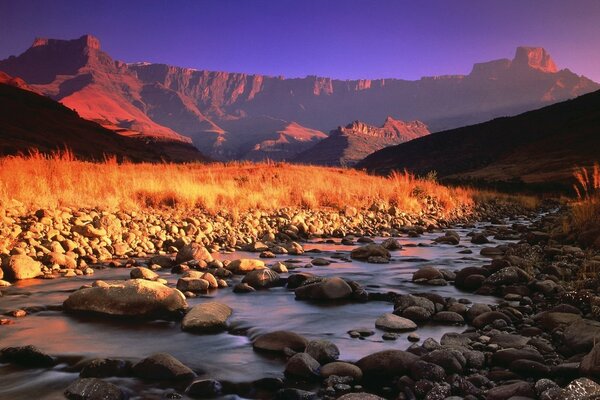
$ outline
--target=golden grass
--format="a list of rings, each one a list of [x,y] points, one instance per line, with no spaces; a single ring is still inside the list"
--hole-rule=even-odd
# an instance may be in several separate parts
[[[572,206],[571,211],[572,218],[570,222],[572,226],[571,229],[580,230],[586,230],[593,229],[600,230],[600,165],[597,162],[589,171],[585,168],[577,168],[574,173],[576,181],[574,188],[577,195],[578,199]]]
[[[7,204],[14,199],[30,208],[73,207],[93,207],[105,209],[139,209],[155,207],[176,207],[201,208],[212,213],[220,210],[239,211],[254,209],[273,210],[285,207],[324,208],[342,209],[346,206],[368,207],[375,201],[397,206],[402,212],[424,212],[424,197],[434,197],[446,212],[474,204],[474,190],[466,188],[450,188],[440,185],[433,179],[417,179],[409,174],[394,174],[389,177],[372,176],[360,171],[350,169],[303,166],[281,163],[177,164],[119,163],[110,158],[100,163],[80,161],[67,151],[48,156],[37,153],[0,159],[0,203]]]

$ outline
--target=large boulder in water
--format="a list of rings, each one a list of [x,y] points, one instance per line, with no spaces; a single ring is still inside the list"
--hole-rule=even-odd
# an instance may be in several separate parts
[[[307,339],[293,332],[287,331],[275,331],[258,336],[253,342],[253,348],[260,351],[279,352],[283,352],[287,348],[297,352],[303,352],[308,344],[309,342]]]
[[[276,286],[280,283],[280,277],[278,273],[267,268],[255,270],[250,272],[243,278],[242,283],[245,283],[251,286],[255,289],[265,289]]]
[[[197,375],[191,369],[169,354],[165,353],[156,353],[142,360],[133,366],[133,373],[138,377],[147,380],[193,380]]]
[[[337,277],[333,277],[324,279],[321,281],[298,287],[295,291],[296,299],[317,300],[336,300],[345,299],[351,297],[353,292],[352,288],[344,279]]]
[[[221,331],[227,329],[227,319],[232,315],[232,309],[225,304],[214,302],[207,302],[195,306],[184,316],[182,323],[182,328],[184,331],[188,331],[200,333],[208,333]]]
[[[252,271],[267,268],[262,260],[252,259],[238,259],[230,262],[226,267],[229,270],[236,274],[240,274],[244,275]]]
[[[185,297],[179,290],[171,288],[160,283],[141,279],[108,282],[96,281],[94,287],[81,289],[71,294],[63,304],[65,311],[87,313],[98,313],[112,316],[153,318],[154,317],[170,317],[178,315],[188,307]]]
[[[26,255],[13,255],[6,258],[2,264],[2,268],[6,279],[10,281],[36,278],[38,276],[42,275],[41,267],[41,263],[32,259],[32,258]]]
[[[195,261],[204,261],[209,262],[213,261],[213,258],[209,251],[204,247],[197,243],[192,243],[183,246],[179,251],[176,256],[175,262],[178,264],[181,263],[194,260]]]
[[[351,258],[359,260],[367,260],[371,257],[381,257],[386,259],[390,259],[391,255],[387,249],[381,245],[373,244],[369,244],[364,246],[356,248],[351,251]]]

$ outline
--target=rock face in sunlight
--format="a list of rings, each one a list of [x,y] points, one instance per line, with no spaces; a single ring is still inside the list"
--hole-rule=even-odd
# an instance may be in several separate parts
[[[385,147],[402,143],[429,134],[429,130],[425,124],[419,121],[404,122],[388,116],[382,126],[378,127],[370,125],[360,121],[355,121],[344,127],[339,127],[335,130],[331,131],[329,136],[298,156],[294,161],[303,163],[334,166],[352,166],[370,154]]]
[[[281,77],[198,70],[161,64],[143,63],[128,64],[114,60],[101,49],[100,41],[90,34],[74,40],[36,39],[32,47],[19,56],[0,61],[0,70],[25,81],[17,83],[48,96],[77,111],[80,116],[97,122],[124,135],[148,137],[168,142],[193,143],[203,152],[216,159],[290,160],[325,137],[325,132],[353,120],[359,120],[368,125],[379,123],[387,117],[423,121],[432,132],[484,121],[494,117],[514,114],[600,89],[600,85],[567,69],[559,70],[547,52],[543,48],[519,47],[513,60],[505,59],[475,64],[470,74],[428,77],[415,81],[397,79],[343,80],[312,76],[288,79]],[[352,163],[365,156],[374,141],[379,148],[419,136],[413,128],[401,127],[403,139],[387,136],[377,139],[354,128],[363,135],[348,135],[343,128],[320,151],[328,152],[327,148],[355,149],[344,154],[316,160],[304,155],[302,161],[325,163]]]
[[[71,294],[63,304],[66,311],[78,313],[95,313],[113,316],[127,316],[148,318],[177,316],[188,307],[184,296],[179,290],[167,287],[161,283],[139,279],[134,280],[109,282],[95,281],[94,287],[81,289]]]

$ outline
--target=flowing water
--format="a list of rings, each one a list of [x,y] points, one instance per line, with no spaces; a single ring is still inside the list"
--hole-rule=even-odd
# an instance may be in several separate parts
[[[157,321],[151,322],[112,320],[96,317],[77,317],[63,313],[58,306],[76,289],[95,280],[126,279],[129,275],[129,269],[114,269],[97,269],[93,276],[44,280],[22,281],[3,291],[4,296],[0,298],[0,312],[5,313],[15,309],[39,306],[39,311],[17,320],[12,325],[0,326],[0,347],[34,344],[48,354],[60,357],[63,362],[51,369],[24,369],[0,364],[0,399],[62,399],[64,389],[79,376],[72,366],[77,362],[95,358],[125,358],[137,360],[156,352],[170,353],[192,369],[206,371],[200,378],[212,378],[234,382],[247,382],[266,377],[282,377],[285,364],[284,358],[270,357],[253,351],[249,337],[275,330],[290,330],[311,339],[324,338],[334,342],[340,348],[341,360],[355,361],[364,356],[385,349],[405,349],[410,345],[404,333],[395,341],[383,341],[383,332],[375,329],[374,322],[379,315],[393,310],[393,304],[377,301],[361,303],[321,304],[295,300],[294,292],[283,287],[237,295],[229,288],[214,290],[203,296],[187,300],[191,306],[209,299],[228,304],[235,311],[229,321],[239,334],[224,333],[209,335],[200,335],[182,332],[178,322]],[[497,303],[497,298],[461,292],[453,286],[422,286],[411,283],[412,273],[425,264],[455,270],[470,266],[482,266],[487,260],[478,254],[483,246],[471,244],[466,236],[473,228],[456,228],[462,237],[460,246],[432,245],[432,240],[441,233],[427,233],[417,238],[399,237],[403,249],[392,252],[390,264],[370,264],[358,261],[344,262],[330,257],[337,255],[348,256],[353,246],[320,242],[304,243],[305,250],[318,249],[320,253],[306,253],[301,256],[280,256],[267,262],[299,260],[302,268],[315,256],[337,261],[330,265],[296,269],[322,276],[342,276],[357,281],[370,292],[389,292],[405,293],[431,291],[446,297],[466,298],[474,302]],[[129,391],[133,398],[166,398],[169,388],[152,386],[132,378],[108,378],[114,383]],[[464,327],[427,324],[416,330],[422,340],[429,337],[439,340],[445,332],[464,331]],[[347,331],[363,327],[375,330],[376,334],[363,340],[350,338]],[[255,253],[217,254],[220,259],[256,257]],[[178,277],[165,270],[159,274],[174,286]],[[467,249],[472,250],[472,254],[459,253]],[[484,224],[477,224],[476,229],[482,229]]]

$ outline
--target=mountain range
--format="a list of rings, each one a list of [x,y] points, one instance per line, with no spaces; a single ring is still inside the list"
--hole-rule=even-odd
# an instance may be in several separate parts
[[[353,163],[375,143],[365,139],[365,135],[352,135],[354,128],[334,129],[356,119],[366,126],[374,126],[389,117],[393,120],[418,121],[433,132],[480,122],[499,116],[512,115],[600,89],[600,85],[567,69],[559,70],[548,53],[542,48],[518,47],[514,58],[475,64],[469,75],[453,75],[423,78],[415,81],[397,79],[341,80],[319,77],[289,78],[239,73],[208,71],[145,62],[128,64],[114,59],[102,50],[98,39],[89,34],[75,40],[35,39],[31,47],[21,54],[0,61],[0,71],[22,79],[30,89],[51,98],[76,111],[78,115],[124,136],[148,138],[157,143],[193,143],[200,151],[217,160],[247,159],[252,160],[271,159],[321,163],[329,163],[336,159],[341,163]],[[326,149],[334,147],[340,155],[317,156]]]

